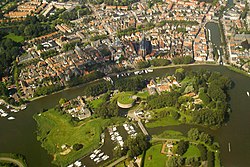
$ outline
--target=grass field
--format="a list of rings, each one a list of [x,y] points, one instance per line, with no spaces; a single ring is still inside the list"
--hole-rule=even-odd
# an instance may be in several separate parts
[[[150,96],[148,92],[149,91],[145,91],[143,92],[139,92],[135,95],[142,99],[147,99],[148,96]]]
[[[118,96],[118,100],[117,98],[118,102],[119,102],[123,104],[130,104],[134,102],[135,100],[132,98],[133,94],[134,93],[128,92],[122,92],[117,95]]]
[[[188,149],[184,155],[182,156],[187,158],[190,157],[200,157],[200,152],[197,146],[196,146],[192,144],[190,144]]]
[[[7,38],[8,38],[16,42],[23,42],[24,41],[24,37],[22,36],[18,36],[13,33],[11,33],[6,36],[4,37]]]
[[[96,99],[90,102],[90,105],[95,109],[101,106],[105,101],[105,99],[101,97],[98,99]]]
[[[151,121],[148,123],[146,125],[147,128],[152,128],[161,126],[165,126],[178,125],[181,123],[177,121],[179,120],[174,120],[172,117],[168,116],[163,118],[158,118],[157,120]]]
[[[53,158],[53,163],[60,166],[64,166],[75,161],[77,159],[81,157],[89,152],[95,148],[99,146],[100,139],[100,135],[105,127],[109,124],[113,122],[119,121],[120,120],[102,119],[98,118],[80,122],[75,126],[70,122],[71,118],[70,116],[62,115],[58,112],[51,108],[50,110],[39,115],[34,116],[35,119],[38,125],[38,140],[41,141],[43,147],[47,150],[49,154],[53,155],[54,159]],[[82,144],[83,148],[77,151],[69,148],[76,144]],[[61,154],[66,152],[61,148],[62,145],[67,145],[70,152],[65,155]]]
[[[154,145],[148,149],[145,156],[144,167],[165,167],[166,165],[167,156],[163,154],[160,153],[162,146],[162,144],[156,144],[158,145]]]
[[[172,130],[167,130],[162,133],[158,135],[153,135],[153,137],[161,138],[172,139],[180,139],[184,138],[183,134],[181,132]]]

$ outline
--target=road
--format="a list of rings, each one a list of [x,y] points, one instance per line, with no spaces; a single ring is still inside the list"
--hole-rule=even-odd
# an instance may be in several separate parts
[[[13,163],[17,165],[19,166],[17,167],[25,167],[20,161],[12,158],[6,157],[0,157],[0,161],[3,161]]]

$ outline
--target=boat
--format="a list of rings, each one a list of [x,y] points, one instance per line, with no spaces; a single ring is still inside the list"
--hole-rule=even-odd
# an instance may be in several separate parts
[[[229,152],[231,152],[231,145],[229,141],[228,146]]]
[[[153,72],[153,69],[148,69],[148,72],[151,72],[149,73]]]
[[[104,154],[104,152],[103,152],[99,154],[98,157],[102,157]]]
[[[21,106],[21,110],[22,110],[26,109],[26,105],[22,105],[24,106]]]
[[[14,117],[9,117],[8,120],[14,120],[16,118]]]
[[[3,113],[2,112],[1,117],[5,117],[9,115],[7,113]]]
[[[250,94],[247,90],[247,96],[250,96]]]
[[[10,111],[12,112],[16,112],[15,113],[19,111],[15,109],[11,109]]]

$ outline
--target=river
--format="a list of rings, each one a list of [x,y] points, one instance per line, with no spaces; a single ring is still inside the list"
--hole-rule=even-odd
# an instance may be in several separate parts
[[[243,167],[250,166],[249,157],[250,159],[250,132],[248,129],[250,125],[249,117],[250,119],[250,97],[246,96],[246,91],[250,91],[250,78],[247,77],[229,70],[223,66],[189,66],[184,69],[190,70],[207,69],[213,71],[220,71],[223,75],[228,76],[234,81],[235,87],[228,92],[231,98],[230,105],[231,103],[232,112],[230,116],[230,121],[224,126],[217,130],[204,129],[214,136],[219,142],[221,146],[221,156],[223,165],[227,167]],[[32,117],[36,113],[40,112],[45,108],[50,108],[56,105],[60,98],[74,98],[79,95],[83,95],[82,86],[75,88],[69,89],[62,92],[44,97],[31,102],[28,106],[26,110],[15,114],[17,120],[11,121],[0,117],[0,152],[11,152],[24,154],[26,156],[29,166],[34,167],[47,167],[52,166],[50,162],[52,159],[40,145],[40,144],[36,139],[36,124]],[[157,69],[152,73],[144,74],[149,77],[166,75],[166,73],[172,73],[176,68],[166,68],[164,69]],[[183,131],[188,131],[187,126],[180,125],[180,126],[172,128]],[[228,153],[228,142],[230,142],[232,151]],[[159,134],[163,129],[161,128],[157,130]],[[170,130],[170,127],[166,128]]]

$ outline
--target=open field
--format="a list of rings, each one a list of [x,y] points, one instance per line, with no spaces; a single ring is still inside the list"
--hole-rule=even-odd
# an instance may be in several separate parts
[[[165,126],[178,125],[181,123],[177,121],[179,120],[176,120],[170,116],[166,116],[168,117],[159,118],[156,120],[155,121],[151,121],[148,123],[146,125],[147,128],[152,128],[161,126]]]
[[[181,139],[185,138],[181,132],[172,130],[167,130],[162,133],[158,135],[153,135],[153,139],[154,137],[159,138],[174,139]]]
[[[7,38],[8,38],[16,42],[23,42],[24,41],[24,37],[22,36],[18,36],[13,33],[11,33],[6,36],[4,37]]]
[[[134,93],[128,92],[122,92],[117,95],[118,96],[118,100],[117,98],[118,102],[119,102],[123,104],[130,104],[134,102],[135,100],[132,98],[133,94]]]
[[[166,166],[166,164],[167,156],[163,154],[160,153],[162,146],[162,144],[156,144],[158,145],[154,145],[148,149],[145,156],[144,167],[162,167]]]
[[[91,107],[95,109],[99,107],[104,103],[106,102],[104,98],[102,97],[98,98],[100,99],[96,99],[90,102]]]
[[[146,101],[147,97],[149,97],[150,96],[148,92],[149,91],[145,91],[143,92],[139,92],[135,95],[142,99],[145,99]]]
[[[64,166],[80,158],[97,147],[99,146],[100,136],[104,128],[113,122],[117,122],[121,119],[103,119],[99,118],[95,119],[91,119],[77,123],[76,125],[71,122],[71,117],[65,114],[61,114],[53,109],[51,109],[46,112],[35,116],[34,117],[38,125],[38,140],[41,141],[43,147],[47,150],[49,154],[53,155],[54,159],[53,158],[53,163],[60,166]],[[82,144],[83,148],[77,151],[71,148],[75,144]],[[67,148],[62,148],[63,144]]]
[[[190,157],[200,157],[201,155],[200,156],[200,152],[198,148],[198,147],[192,144],[190,144],[188,149],[184,155],[182,156],[187,158]]]

